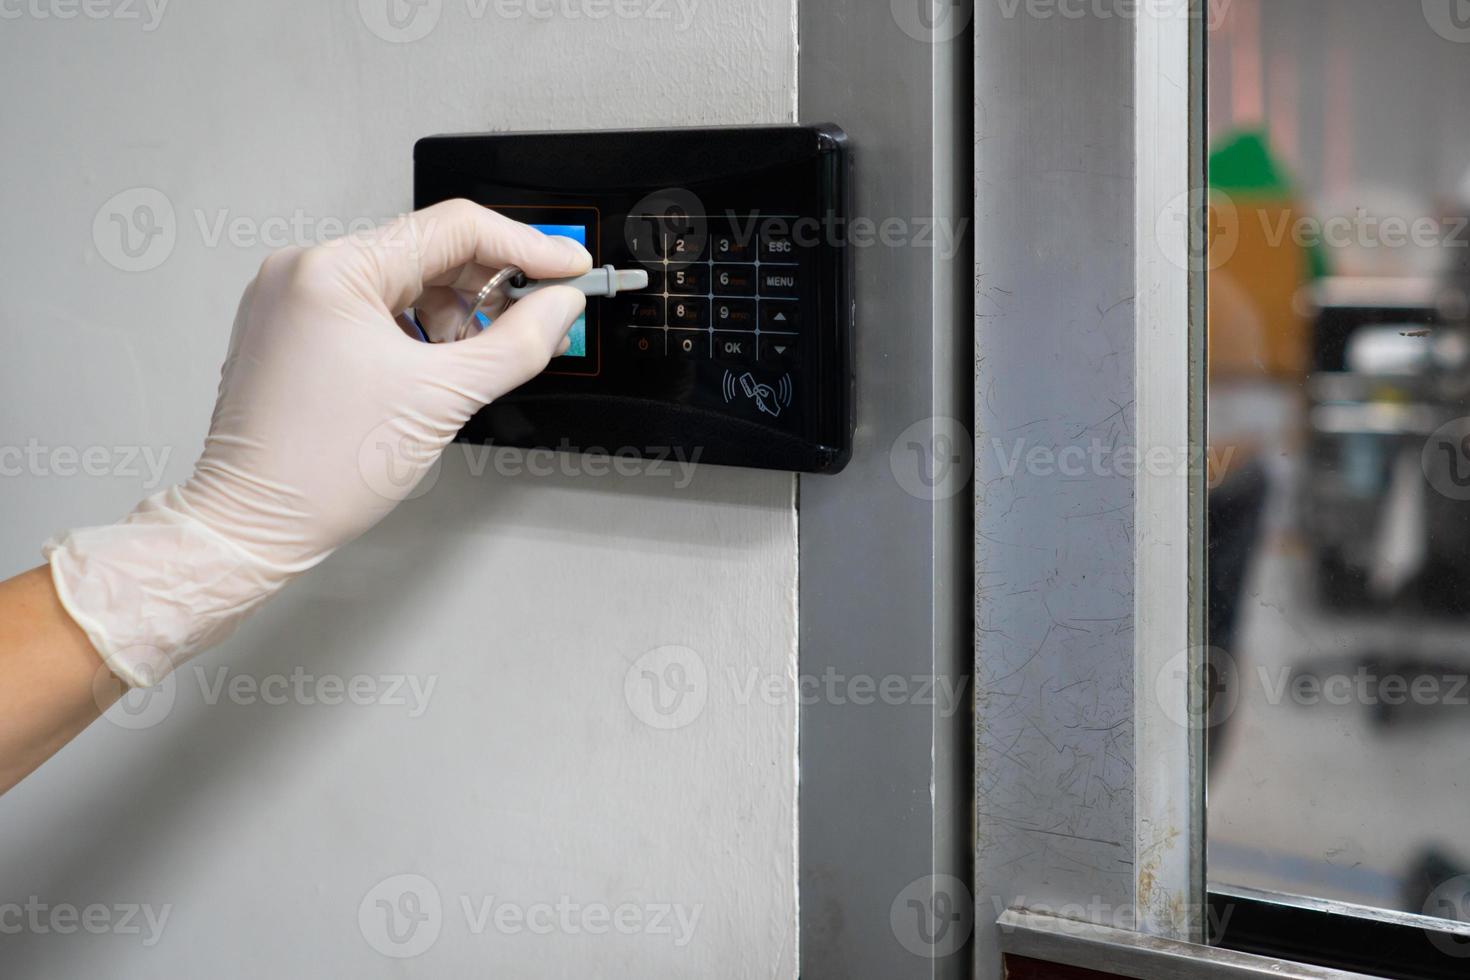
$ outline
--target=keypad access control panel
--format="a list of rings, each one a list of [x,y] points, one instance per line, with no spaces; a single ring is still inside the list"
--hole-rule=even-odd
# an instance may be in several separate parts
[[[789,227],[799,216],[776,215],[698,216],[685,224],[713,226],[711,234],[690,234],[667,227],[677,222],[654,222],[648,215],[651,227],[658,227],[657,258],[643,263],[650,273],[649,289],[623,300],[614,317],[625,339],[639,355],[721,359],[739,363],[765,362],[772,367],[786,367],[796,361],[802,335],[801,289],[810,273],[801,260],[806,249],[798,249]],[[740,234],[740,227],[751,229],[748,240]]]
[[[464,196],[550,233],[586,244],[596,264],[648,270],[647,289],[589,301],[587,315],[572,328],[571,346],[543,375],[478,414],[460,435],[464,440],[582,452],[678,457],[715,463],[812,472],[836,472],[850,457],[853,419],[851,357],[852,310],[846,228],[849,165],[844,135],[833,126],[431,137],[416,146],[416,207]]]

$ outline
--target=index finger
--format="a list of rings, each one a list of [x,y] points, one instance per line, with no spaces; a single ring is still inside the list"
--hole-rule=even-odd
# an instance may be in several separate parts
[[[551,236],[470,201],[456,198],[404,216],[386,226],[365,243],[380,277],[380,296],[395,310],[407,307],[427,286],[452,284],[463,266],[473,263],[495,270],[514,264],[532,278],[558,278],[583,274],[591,268],[592,257],[583,246],[567,238]]]

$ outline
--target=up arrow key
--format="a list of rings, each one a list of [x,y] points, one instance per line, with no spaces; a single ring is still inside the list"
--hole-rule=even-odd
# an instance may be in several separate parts
[[[762,302],[762,329],[787,332],[793,332],[799,329],[799,308],[793,303],[782,303]]]

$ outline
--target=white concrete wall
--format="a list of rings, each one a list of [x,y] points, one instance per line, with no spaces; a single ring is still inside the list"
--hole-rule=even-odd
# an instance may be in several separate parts
[[[0,976],[24,977],[491,976],[792,976],[795,971],[795,705],[749,693],[751,681],[795,677],[796,564],[794,482],[789,476],[704,467],[693,476],[480,475],[455,451],[434,488],[312,574],[151,702],[118,708],[0,803]],[[63,0],[0,7],[0,129],[5,135],[0,200],[0,466],[0,574],[32,567],[49,532],[115,519],[156,484],[131,449],[166,455],[165,480],[182,479],[201,445],[236,299],[268,248],[212,238],[220,218],[301,223],[389,216],[410,206],[412,141],[431,132],[790,121],[795,99],[794,0],[426,0],[411,43],[390,43],[368,29],[388,0],[169,4],[158,21],[141,1],[93,0],[94,20]],[[425,704],[331,704],[289,693],[285,705],[253,698],[249,686],[301,670],[311,676],[434,685]],[[150,271],[124,272],[108,213],[114,194],[156,188],[174,210],[176,231],[143,256]],[[640,657],[673,644],[695,687],[667,731],[658,729]],[[407,913],[405,885],[430,917],[408,943],[393,945],[379,899]],[[66,907],[109,906],[110,932],[67,932]],[[69,448],[86,451],[107,476],[67,476]],[[145,916],[121,922],[131,904],[169,915],[157,940]],[[245,687],[217,693],[221,670]]]

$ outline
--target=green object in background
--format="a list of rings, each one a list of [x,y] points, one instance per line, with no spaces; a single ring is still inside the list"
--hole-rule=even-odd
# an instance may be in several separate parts
[[[1291,183],[1273,157],[1268,147],[1268,136],[1262,131],[1246,130],[1215,141],[1208,160],[1210,187],[1231,194],[1246,193],[1285,198],[1292,195]]]
[[[1273,198],[1284,204],[1294,203],[1293,186],[1283,167],[1279,165],[1269,149],[1267,133],[1259,130],[1244,130],[1215,140],[1208,158],[1209,187],[1235,197]],[[1315,279],[1330,275],[1326,251],[1317,243],[1307,248],[1308,278]]]

